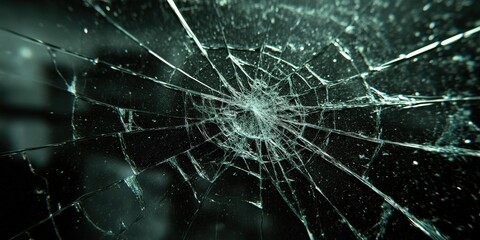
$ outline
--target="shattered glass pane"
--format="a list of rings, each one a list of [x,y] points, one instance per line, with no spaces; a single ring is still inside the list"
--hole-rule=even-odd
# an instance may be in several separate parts
[[[172,0],[148,1],[93,0],[75,1],[60,0],[14,1],[0,2],[0,157],[2,162],[1,239],[405,239],[474,239],[480,235],[480,107],[480,44],[480,2],[472,0],[445,1],[327,0],[296,1]]]

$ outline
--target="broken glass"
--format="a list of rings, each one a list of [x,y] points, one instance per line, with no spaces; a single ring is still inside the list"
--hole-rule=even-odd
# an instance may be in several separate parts
[[[480,152],[479,105],[480,2],[471,0],[455,1],[406,1],[355,0],[295,1],[171,0],[149,1],[89,0],[80,1],[41,0],[37,1],[2,1],[0,11],[0,155],[2,162],[1,239],[417,239],[472,239],[479,235]]]

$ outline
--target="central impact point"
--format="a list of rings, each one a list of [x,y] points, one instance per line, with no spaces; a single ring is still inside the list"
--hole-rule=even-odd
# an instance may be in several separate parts
[[[231,121],[232,127],[238,134],[247,138],[265,140],[271,138],[275,127],[279,120],[277,116],[277,107],[274,101],[267,96],[258,96],[258,94],[249,94],[240,99],[237,105],[229,109],[233,114]]]
[[[281,147],[290,139],[293,139],[302,134],[304,126],[305,110],[302,106],[297,96],[288,92],[282,92],[280,87],[274,84],[270,85],[260,80],[254,82],[247,88],[231,91],[232,98],[221,101],[205,101],[200,104],[196,105],[198,110],[203,114],[206,119],[210,119],[216,126],[219,131],[219,136],[214,139],[215,143],[222,148],[235,152],[236,155],[245,158],[262,161],[263,155],[268,152],[275,155],[288,155],[285,148]]]

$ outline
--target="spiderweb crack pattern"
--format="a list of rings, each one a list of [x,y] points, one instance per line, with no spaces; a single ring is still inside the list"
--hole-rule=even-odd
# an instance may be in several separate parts
[[[0,92],[31,94],[37,105],[12,96],[5,97],[0,111],[10,117],[0,117],[7,141],[0,156],[14,175],[3,175],[8,182],[23,179],[18,190],[8,189],[7,193],[22,201],[15,203],[5,200],[4,206],[12,205],[3,218],[13,222],[1,230],[7,239],[35,238],[180,239],[307,239],[472,238],[479,233],[478,195],[480,144],[478,121],[480,5],[474,1],[397,1],[363,0],[341,1],[211,1],[102,1],[90,0],[75,2],[50,0],[35,4],[7,3],[5,9],[31,11],[31,17],[18,23],[5,11],[0,12],[0,41],[7,44],[0,58]],[[44,111],[48,112],[45,123],[35,121]],[[43,10],[56,14],[38,14]]]

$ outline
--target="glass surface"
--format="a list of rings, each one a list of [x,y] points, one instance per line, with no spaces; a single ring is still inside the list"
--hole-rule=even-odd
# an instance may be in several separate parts
[[[480,44],[480,1],[468,0],[461,1],[313,0],[244,1],[158,0],[153,1],[113,0],[51,0],[23,1],[5,0],[0,2],[0,158],[1,164],[0,239],[390,239],[474,239],[480,237],[480,107]]]

